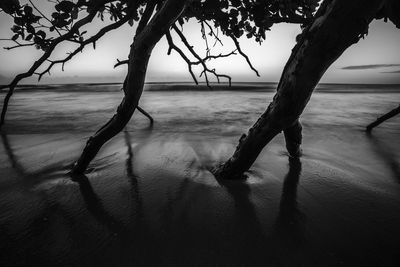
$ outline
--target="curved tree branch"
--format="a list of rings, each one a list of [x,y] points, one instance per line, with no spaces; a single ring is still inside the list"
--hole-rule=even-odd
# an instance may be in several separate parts
[[[214,75],[217,79],[218,83],[220,82],[220,78],[224,78],[228,79],[229,85],[230,87],[231,85],[231,77],[228,75],[222,74],[218,74],[215,69],[209,69],[205,62],[205,60],[200,57],[189,43],[184,35],[178,28],[174,23],[172,27],[176,33],[177,33],[180,38],[182,42],[192,55],[198,60],[199,64],[201,64],[203,68],[203,70],[200,75],[201,76],[204,74],[207,86],[211,88],[208,77],[207,73],[210,73]]]
[[[122,65],[128,64],[129,62],[128,58],[127,60],[121,60],[117,59],[117,62],[114,66],[114,68],[116,68]]]
[[[3,103],[2,111],[0,119],[0,130],[4,123],[5,117],[7,110],[9,101],[17,85],[21,80],[26,78],[32,76],[35,72],[51,55],[57,45],[64,41],[69,39],[69,38],[73,37],[74,33],[78,31],[81,27],[91,22],[96,15],[97,11],[93,11],[83,18],[74,24],[70,31],[63,35],[53,40],[49,47],[45,52],[31,67],[27,72],[23,73],[17,75],[10,84],[6,86],[0,87],[0,89],[8,88],[9,89]]]
[[[175,45],[172,39],[170,32],[168,32],[167,31],[166,36],[169,46],[168,55],[170,55],[172,50],[174,50],[184,59],[188,66],[188,70],[192,77],[197,86],[198,84],[198,82],[196,77],[194,73],[193,74],[192,65],[193,65],[191,61],[190,60],[180,48]]]
[[[150,120],[150,121],[151,126],[154,122],[154,118],[153,120],[152,116],[139,106],[137,106],[138,111],[140,112]]]
[[[41,79],[44,74],[49,73],[50,75],[50,70],[57,64],[62,64],[62,70],[64,70],[64,65],[67,61],[71,60],[74,56],[83,50],[86,45],[97,42],[103,36],[110,31],[117,29],[127,22],[130,19],[128,15],[122,19],[114,23],[108,25],[103,28],[96,33],[96,34],[89,38],[81,42],[79,47],[68,55],[68,56],[63,59],[59,60],[51,61],[50,65],[42,72],[38,74],[39,76],[39,80]]]
[[[25,43],[23,44],[17,41],[18,40],[6,39],[0,39],[0,41],[11,41],[15,43],[16,45],[8,47],[3,47],[3,49],[8,50],[10,50],[22,47],[33,46],[36,44],[34,43]]]
[[[240,55],[246,59],[246,61],[251,69],[255,72],[258,77],[260,77],[259,72],[253,66],[249,58],[242,50],[240,46],[240,44],[238,40],[232,35],[228,36],[232,39]]]

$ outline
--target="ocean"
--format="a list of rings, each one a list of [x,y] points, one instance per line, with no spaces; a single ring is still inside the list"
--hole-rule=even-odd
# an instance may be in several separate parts
[[[213,84],[211,90],[204,85],[197,86],[189,83],[146,84],[144,92],[139,105],[152,115],[155,120],[154,131],[161,133],[192,133],[208,135],[238,135],[247,130],[257,119],[266,108],[274,95],[276,84],[272,83],[237,83],[232,86]],[[91,132],[96,130],[112,116],[123,96],[120,84],[69,84],[65,85],[24,86],[18,89],[10,102],[6,128],[10,133],[26,133]],[[301,118],[302,123],[307,127],[314,128],[360,130],[379,116],[398,106],[400,102],[400,85],[321,84],[317,88],[312,97]],[[398,116],[381,125],[379,129],[395,134],[400,134],[400,120]],[[146,126],[147,120],[136,111],[128,127],[130,130],[139,129]],[[5,95],[3,91],[0,100]]]

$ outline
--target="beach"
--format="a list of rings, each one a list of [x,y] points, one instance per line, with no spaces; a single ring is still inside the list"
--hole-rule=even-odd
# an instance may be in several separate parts
[[[88,137],[111,117],[122,97],[119,85],[65,85],[41,88],[24,88],[17,90],[10,104],[0,146],[0,265],[95,266],[311,266],[399,266],[400,212],[400,116],[394,117],[366,135],[364,128],[379,116],[398,106],[400,99],[400,87],[393,86],[321,85],[314,94],[301,119],[303,127],[303,155],[299,160],[289,158],[285,150],[283,136],[279,135],[265,148],[249,172],[246,180],[236,181],[216,180],[209,170],[231,156],[240,138],[264,111],[274,95],[273,86],[257,85],[247,91],[242,83],[236,90],[197,90],[185,84],[163,86],[149,84],[139,104],[155,118],[153,126],[137,111],[125,130],[104,146],[85,175],[73,176],[68,174],[71,165],[78,157]]]

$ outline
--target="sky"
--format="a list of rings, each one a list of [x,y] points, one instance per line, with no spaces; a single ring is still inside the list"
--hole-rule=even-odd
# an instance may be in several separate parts
[[[329,83],[400,83],[400,31],[391,22],[375,21],[370,26],[369,34],[347,50],[328,70],[320,82]],[[244,59],[239,55],[214,61],[209,64],[219,72],[232,76],[234,82],[275,82],[279,80],[281,73],[295,43],[295,38],[300,32],[299,25],[279,24],[274,26],[266,35],[266,39],[261,45],[245,37],[240,39],[242,49],[249,57],[253,64],[260,73],[261,77],[257,77],[250,69]],[[45,75],[40,83],[109,82],[122,82],[126,72],[126,67],[113,68],[117,58],[122,60],[127,57],[135,28],[127,25],[117,30],[111,32],[96,44],[96,51],[90,46],[65,65],[64,73],[60,67],[55,67],[51,76]],[[146,80],[150,82],[157,82],[192,81],[185,62],[174,51],[169,57],[167,54],[168,46],[164,37],[155,48],[152,54],[148,68]],[[42,53],[34,48],[20,48],[9,51],[0,49],[0,83],[5,83],[18,73],[26,71]],[[204,42],[201,37],[200,27],[193,20],[184,26],[184,33],[200,55],[205,55]],[[10,17],[0,12],[0,38],[8,38],[12,36],[10,29],[11,23]],[[217,45],[212,49],[211,54],[228,53],[235,48],[230,39],[223,39],[224,46]],[[51,59],[60,59],[75,47],[71,44],[67,44],[57,49]],[[88,28],[89,35],[104,24],[96,22]],[[37,77],[25,79],[24,83],[37,83]],[[0,41],[0,47],[13,45],[7,41]],[[182,47],[175,35],[176,44]]]

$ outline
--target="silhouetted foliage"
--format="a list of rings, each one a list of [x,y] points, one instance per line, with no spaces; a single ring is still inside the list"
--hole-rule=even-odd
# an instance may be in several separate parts
[[[22,6],[17,0],[5,0],[0,3],[0,8],[14,18],[13,35],[11,39],[32,42],[40,49],[46,50],[56,36],[49,34],[55,31],[68,31],[73,30],[72,26],[76,23],[82,14],[86,13],[91,14],[95,13],[103,21],[107,18],[111,21],[118,21],[128,16],[130,25],[139,20],[143,14],[145,6],[152,2],[159,6],[165,1],[160,0],[124,1],[90,0],[67,1],[67,0],[50,3],[54,9],[50,17],[46,17],[34,4],[32,0]],[[221,1],[208,0],[204,1],[193,1],[186,11],[178,20],[179,24],[183,25],[187,20],[193,17],[202,22],[213,22],[214,28],[219,28],[223,34],[239,38],[244,34],[249,38],[254,38],[259,42],[265,39],[265,34],[275,23],[286,22],[303,23],[310,19],[318,6],[318,0],[296,0],[292,1],[280,0],[251,1],[227,0]],[[82,42],[86,32],[75,29],[68,41]],[[51,25],[43,25],[44,20],[49,21]]]

